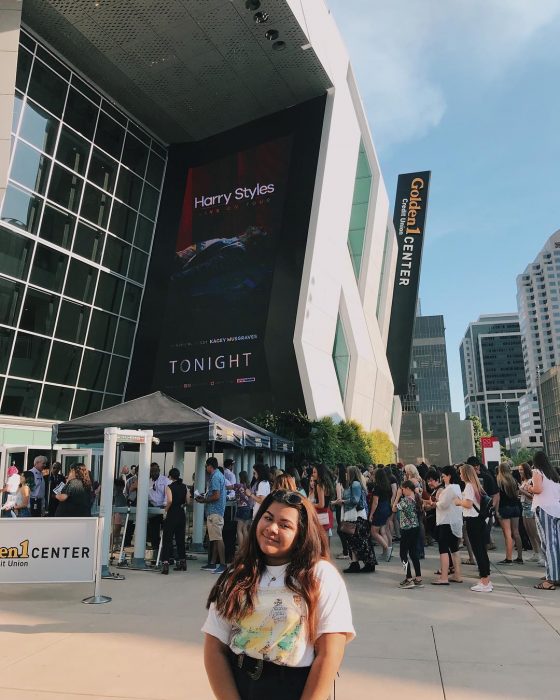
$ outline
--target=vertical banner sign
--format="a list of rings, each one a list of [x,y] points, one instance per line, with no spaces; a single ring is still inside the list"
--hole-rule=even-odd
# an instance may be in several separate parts
[[[431,171],[399,174],[393,219],[398,243],[398,253],[393,295],[387,354],[393,380],[395,394],[408,394],[408,384],[411,352],[419,284],[429,187]]]

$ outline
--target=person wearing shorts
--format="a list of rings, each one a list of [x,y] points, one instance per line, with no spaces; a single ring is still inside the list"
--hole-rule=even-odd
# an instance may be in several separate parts
[[[211,551],[211,558],[210,563],[202,567],[203,570],[221,574],[225,569],[225,547],[222,534],[223,530],[226,501],[226,488],[224,476],[219,469],[217,459],[211,456],[206,462],[206,471],[210,478],[206,494],[196,497],[197,502],[205,504],[206,522]]]

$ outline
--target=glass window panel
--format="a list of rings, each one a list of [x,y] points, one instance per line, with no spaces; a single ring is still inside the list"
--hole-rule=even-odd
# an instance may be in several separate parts
[[[144,283],[146,269],[148,261],[148,256],[137,249],[132,249],[130,264],[128,272],[128,276],[132,279],[142,284]]]
[[[69,419],[74,393],[74,389],[45,385],[42,396],[40,408],[38,413],[38,417],[53,420],[65,421]]]
[[[67,80],[71,79],[70,78],[70,70],[55,57],[45,49],[39,44],[37,44],[36,55],[50,67]]]
[[[0,413],[15,416],[35,417],[41,388],[41,384],[11,379],[7,381]]]
[[[118,163],[114,160],[99,150],[94,148],[90,162],[88,174],[88,179],[107,191],[112,193],[113,191],[117,173]]]
[[[116,196],[124,202],[134,208],[138,208],[142,190],[142,180],[131,172],[121,167],[117,188]]]
[[[71,126],[89,139],[93,137],[98,112],[98,108],[83,95],[71,87],[69,91],[64,114],[63,121]]]
[[[73,170],[81,175],[85,173],[90,147],[90,145],[84,138],[62,125],[56,155],[57,160],[63,163]]]
[[[102,227],[106,227],[111,203],[111,197],[105,192],[89,184],[86,184],[80,212],[81,216]]]
[[[53,71],[43,63],[36,58],[34,62],[28,89],[28,95],[50,112],[57,116],[62,115],[67,88],[67,83]]]
[[[115,200],[113,206],[109,228],[111,232],[129,242],[133,241],[135,227],[137,216],[136,212],[125,205]]]
[[[345,396],[350,364],[350,355],[342,324],[340,318],[338,318],[332,355],[336,374],[342,399],[344,400]]]
[[[114,237],[109,235],[106,240],[105,249],[103,257],[103,265],[116,272],[123,275],[126,275],[130,253],[130,246],[127,244]]]
[[[142,198],[140,212],[144,215],[155,221],[158,202],[159,192],[146,183],[142,194]]]
[[[45,335],[52,335],[60,298],[54,295],[45,293],[29,287],[26,294],[20,322],[20,328]]]
[[[95,262],[99,263],[101,256],[104,240],[105,233],[82,222],[79,222],[76,231],[74,242],[74,252]]]
[[[151,148],[154,151],[163,159],[167,158],[167,150],[158,144],[156,141],[152,140]]]
[[[151,140],[150,136],[137,126],[129,120],[128,125],[128,130],[137,138],[141,141],[149,146]]]
[[[0,277],[0,323],[7,325],[15,326],[17,321],[21,304],[24,289],[23,285]]]
[[[88,336],[87,345],[102,350],[111,351],[116,331],[117,317],[104,312],[93,309]]]
[[[15,335],[15,330],[4,328],[0,328],[0,373],[4,375],[7,371],[8,363],[12,347],[13,340]]]
[[[89,391],[76,390],[76,394],[72,411],[72,418],[79,417],[91,413],[96,412],[101,409],[103,394]]]
[[[90,350],[85,350],[80,373],[79,386],[89,389],[100,391],[104,390],[109,364],[110,355]]]
[[[5,228],[0,228],[0,271],[4,274],[21,279],[26,279],[32,252],[33,244],[32,240],[24,236],[22,236]]]
[[[148,148],[130,133],[127,133],[122,156],[123,163],[132,170],[142,176],[144,176],[148,157]]]
[[[127,283],[125,289],[125,293],[123,299],[123,304],[121,310],[121,315],[137,320],[138,314],[142,292],[141,288],[133,284]]]
[[[82,348],[78,346],[54,341],[52,346],[50,358],[46,377],[46,381],[61,384],[75,385],[81,360]]]
[[[95,304],[104,309],[111,312],[118,313],[120,309],[125,284],[123,280],[114,276],[104,272],[100,272],[100,276],[97,291]]]
[[[148,166],[146,174],[146,179],[157,188],[160,189],[162,184],[165,162],[151,150],[149,158]]]
[[[36,250],[31,271],[30,281],[35,285],[57,292],[61,291],[68,261],[68,256],[40,244],[37,244]]]
[[[78,343],[84,342],[90,311],[89,307],[63,300],[61,304],[56,333],[56,337],[65,340]]]
[[[89,303],[92,301],[97,277],[97,270],[94,268],[78,260],[71,260],[65,287],[65,295]]]
[[[118,396],[111,394],[105,394],[103,400],[103,409],[109,408],[118,404],[122,402],[122,398],[119,394]]]
[[[118,325],[117,335],[115,341],[114,352],[121,355],[129,356],[131,352],[134,337],[135,327],[135,323],[121,319]]]
[[[21,377],[38,380],[42,380],[44,375],[50,343],[50,340],[31,335],[20,331],[17,334],[9,373],[13,376]]]
[[[36,233],[38,224],[41,206],[43,200],[38,197],[9,184],[6,191],[2,208],[2,220],[32,233]]]
[[[32,54],[22,48],[20,48],[18,52],[16,76],[16,87],[25,93],[27,85],[32,62]]]
[[[77,211],[82,187],[83,183],[82,179],[73,173],[58,165],[54,165],[53,171],[49,188],[48,197],[55,202],[75,212]]]
[[[149,252],[152,242],[154,227],[154,223],[146,218],[139,216],[135,234],[134,244],[146,251]]]
[[[86,83],[75,74],[73,74],[71,80],[71,84],[75,87],[82,93],[96,104],[100,103],[101,99],[98,93],[97,93]]]
[[[19,36],[19,43],[23,46],[27,48],[31,51],[34,51],[36,47],[36,41],[22,29]]]
[[[19,120],[20,116],[23,106],[23,99],[21,95],[16,92],[14,98],[14,105],[12,117],[12,132],[16,132],[19,124]]]
[[[19,134],[24,139],[49,155],[53,153],[59,121],[38,106],[28,101],[27,100],[23,113]]]
[[[113,104],[104,99],[102,101],[102,108],[109,115],[117,122],[121,125],[125,127],[128,121],[127,117],[123,113],[113,106]]]
[[[70,249],[72,244],[72,238],[76,219],[73,215],[46,204],[44,211],[39,233],[40,237],[60,246]]]
[[[109,392],[122,395],[124,391],[127,372],[129,363],[128,359],[112,356],[106,390]]]
[[[94,142],[98,146],[120,161],[120,159],[124,139],[125,130],[116,122],[102,111],[99,115]]]

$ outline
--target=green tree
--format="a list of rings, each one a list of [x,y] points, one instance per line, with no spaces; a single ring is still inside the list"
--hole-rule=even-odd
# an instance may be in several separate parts
[[[518,465],[533,459],[535,452],[538,452],[537,448],[521,447],[517,452],[514,457],[514,464]]]
[[[485,431],[483,428],[481,421],[479,417],[474,415],[471,415],[466,418],[473,423],[473,428],[476,456],[480,459],[482,458],[481,445],[480,439],[483,437],[491,437],[493,432]]]

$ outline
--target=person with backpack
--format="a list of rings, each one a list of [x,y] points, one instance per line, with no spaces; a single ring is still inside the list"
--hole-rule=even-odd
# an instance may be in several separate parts
[[[345,569],[343,573],[371,573],[375,571],[376,560],[371,543],[369,522],[367,518],[367,497],[365,479],[357,466],[349,466],[347,470],[347,486],[343,493],[342,499],[330,503],[343,506],[342,523],[342,530],[347,536],[351,561],[349,566]],[[364,566],[360,567],[360,560],[364,562]]]
[[[479,570],[480,581],[471,587],[472,591],[485,593],[492,592],[493,586],[490,580],[490,565],[486,545],[486,518],[488,517],[491,500],[484,492],[473,466],[469,464],[460,464],[459,469],[460,477],[464,485],[461,498],[455,499],[454,504],[462,507],[468,535]]]
[[[412,480],[406,479],[398,490],[392,510],[398,514],[401,535],[400,544],[400,557],[406,577],[399,584],[401,589],[409,589],[423,586],[420,562],[418,554],[418,542],[420,530],[420,522],[422,507],[420,496],[416,492],[417,486]],[[415,577],[412,577],[410,564],[411,560],[414,567]]]

